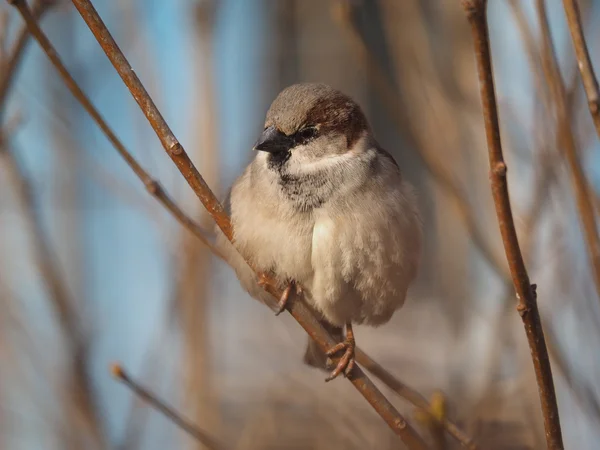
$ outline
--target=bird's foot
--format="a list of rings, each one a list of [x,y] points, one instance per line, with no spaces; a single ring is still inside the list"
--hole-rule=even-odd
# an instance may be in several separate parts
[[[303,291],[301,286],[296,282],[292,280],[287,285],[279,299],[277,305],[276,312],[276,316],[280,315],[286,308],[287,304],[292,292],[292,289],[296,289],[295,290],[296,295],[301,295]],[[271,283],[270,277],[265,273],[260,273],[258,283],[263,288]]]
[[[292,289],[296,289],[295,290],[296,295],[301,295],[303,291],[301,287],[298,283],[294,281],[290,281],[283,292],[279,300],[277,305],[276,316],[280,315],[286,308],[287,304],[292,292]]]
[[[337,365],[330,375],[325,381],[327,382],[334,379],[343,373],[346,377],[350,375],[355,365],[355,348],[356,346],[352,328],[352,326],[349,322],[346,326],[346,336],[343,342],[338,343],[326,352],[326,356],[330,357],[343,350],[344,352]]]

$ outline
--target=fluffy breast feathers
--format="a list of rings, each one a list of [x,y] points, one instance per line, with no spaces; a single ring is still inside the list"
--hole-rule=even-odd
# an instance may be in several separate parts
[[[256,269],[273,274],[283,286],[291,280],[297,281],[304,289],[307,300],[332,324],[341,326],[348,322],[378,325],[385,323],[404,302],[408,287],[416,275],[421,246],[421,225],[412,188],[403,179],[390,156],[374,148],[375,160],[368,165],[368,173],[355,173],[343,189],[334,177],[329,182],[338,185],[336,191],[344,195],[332,195],[317,208],[307,211],[298,210],[285,194],[276,175],[262,168],[260,164],[251,164],[235,184],[231,193],[231,212],[235,241],[234,249],[219,232],[218,243],[234,268],[244,288],[253,296],[264,301],[267,295],[256,286],[257,279],[248,266],[237,253],[236,248]]]

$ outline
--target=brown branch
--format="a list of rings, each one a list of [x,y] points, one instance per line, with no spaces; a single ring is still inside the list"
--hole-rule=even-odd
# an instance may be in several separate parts
[[[8,29],[9,17],[8,10],[2,9],[0,12],[0,69],[4,68],[3,66],[6,60],[6,55],[8,36]]]
[[[8,144],[10,123],[0,133],[0,155],[5,164],[10,184],[21,207],[32,243],[34,261],[48,292],[49,298],[67,335],[72,357],[69,385],[70,400],[78,410],[77,414],[84,421],[97,443],[103,443],[103,435],[87,372],[87,345],[74,304],[65,281],[56,264],[56,259],[52,251],[52,247],[41,224],[41,220],[37,213],[31,184],[20,168]],[[26,26],[18,32],[9,55],[1,63],[4,70],[0,76],[0,119],[4,112],[7,96],[30,36]],[[51,1],[37,1],[31,15],[37,19],[52,5]]]
[[[1,66],[2,70],[0,76],[0,122],[4,113],[6,98],[9,92],[16,73],[22,59],[26,47],[29,41],[29,33],[27,25],[24,25],[18,32],[11,49],[7,57],[6,61],[2,61]],[[31,15],[38,21],[49,8],[53,4],[53,0],[38,0],[31,9]]]
[[[510,202],[506,175],[507,171],[502,149],[491,58],[487,17],[487,0],[463,0],[463,6],[471,26],[480,84],[483,111],[490,165],[490,182],[500,229],[509,266],[518,299],[517,309],[523,321],[529,343],[539,391],[548,448],[552,450],[563,449],[562,437],[558,409],[551,368],[538,309],[535,285],[531,284],[522,256],[514,224]]]
[[[128,387],[138,396],[160,412],[177,426],[196,439],[210,449],[214,450],[225,449],[226,447],[213,438],[206,432],[182,418],[180,414],[172,408],[167,405],[148,390],[142,386],[135,380],[118,364],[111,364],[111,372],[114,377],[125,384]]]
[[[542,36],[542,64],[553,98],[557,120],[557,138],[561,146],[569,167],[580,220],[582,227],[597,293],[600,298],[600,238],[598,233],[594,206],[589,185],[583,167],[579,158],[577,146],[569,114],[564,82],[560,73],[553,45],[544,2],[543,0],[536,0],[536,8]]]
[[[589,385],[570,370],[562,350],[557,344],[557,339],[552,328],[546,321],[542,321],[545,331],[546,342],[555,373],[563,377],[577,402],[598,420],[600,416],[600,406]],[[538,160],[533,166],[541,168],[542,173],[538,177],[538,181],[535,186],[532,206],[523,226],[525,239],[522,247],[526,262],[531,249],[532,234],[540,217],[550,185],[556,179],[556,156],[554,152],[546,156],[547,151],[542,151]],[[529,23],[522,8],[522,4],[517,0],[510,0],[510,5],[523,39],[531,68],[536,80],[536,89],[544,94],[543,108],[548,111],[553,110],[552,100],[546,91],[544,83],[544,73],[541,66],[540,52]],[[572,78],[568,84],[567,101],[569,113],[566,115],[570,117],[574,109],[578,82],[577,71],[574,69]],[[596,206],[600,212],[600,201],[596,195],[594,199]],[[507,306],[512,300],[512,295],[507,295],[505,302]],[[507,292],[510,287],[506,287]]]
[[[203,229],[180,209],[161,185],[148,174],[127,149],[112,130],[102,116],[76,82],[67,69],[47,37],[37,23],[36,19],[24,0],[12,0],[11,2],[19,11],[25,21],[28,28],[45,52],[69,89],[74,96],[98,125],[104,134],[127,164],[144,185],[147,191],[171,213],[176,220],[204,243],[218,256],[222,258],[221,254],[207,238]]]
[[[590,112],[599,138],[600,138],[600,90],[591,61],[584,35],[579,8],[577,0],[563,0],[563,4],[572,40],[578,63],[578,65],[587,99]]]
[[[229,218],[221,205],[189,158],[183,147],[175,137],[143,86],[90,2],[86,0],[80,1],[74,0],[74,4],[130,91],[155,131],[165,150],[182,174],[194,192],[226,236],[232,240],[232,228]],[[356,365],[349,378],[355,387],[410,449],[423,449],[427,446],[422,439],[360,369]],[[324,351],[336,343],[318,322],[313,313],[301,299],[297,299],[291,303],[289,310],[292,315]],[[28,15],[27,7],[23,0],[17,0],[16,5],[24,16]],[[265,289],[278,298],[282,293],[268,284]]]
[[[78,412],[86,423],[98,443],[103,443],[103,434],[100,428],[100,422],[92,393],[92,389],[86,367],[87,361],[87,344],[78,315],[76,314],[74,301],[71,296],[63,276],[58,269],[51,245],[41,225],[41,219],[36,212],[35,201],[31,184],[19,166],[6,140],[0,134],[0,154],[8,174],[8,180],[14,191],[21,208],[32,244],[34,261],[46,288],[52,305],[55,309],[69,342],[72,357],[70,374],[72,378],[69,382],[71,396],[70,400],[79,408]]]
[[[397,394],[418,408],[431,415],[434,415],[428,400],[415,390],[397,379],[382,366],[361,350],[356,348],[356,357],[362,366]],[[475,442],[452,422],[447,419],[443,419],[442,424],[448,433],[465,448],[471,450],[476,450],[477,446]]]

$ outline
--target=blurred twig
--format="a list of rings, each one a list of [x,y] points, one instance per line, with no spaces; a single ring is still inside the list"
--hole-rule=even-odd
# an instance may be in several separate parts
[[[175,281],[179,287],[175,300],[183,339],[183,367],[182,371],[186,413],[196,422],[202,420],[214,435],[218,433],[220,421],[220,406],[214,369],[212,347],[210,342],[211,322],[211,288],[210,284],[212,263],[210,252],[193,236],[183,236],[179,245],[179,279]],[[194,113],[189,116],[191,126],[194,130],[193,144],[190,149],[191,154],[201,167],[206,176],[207,183],[214,187],[218,185],[219,173],[218,134],[216,88],[213,78],[214,69],[213,46],[214,48],[213,31],[218,2],[211,0],[204,0],[194,5],[197,38],[192,60],[195,83],[194,94]],[[193,208],[197,211],[195,216],[204,228],[210,228],[212,221],[200,203],[196,201]],[[197,443],[191,441],[189,450],[201,450]]]
[[[370,73],[373,77],[373,85],[388,112],[416,152],[421,162],[434,179],[453,199],[458,209],[459,214],[473,242],[487,261],[498,273],[509,276],[504,259],[492,247],[485,231],[481,229],[471,207],[466,191],[457,179],[448,172],[448,167],[443,164],[443,160],[433,156],[443,152],[427,151],[422,148],[429,144],[418,142],[412,130],[405,125],[412,121],[400,107],[397,101],[397,92],[382,67],[368,48],[352,17],[352,7],[350,2],[337,0],[333,4],[333,15],[335,19],[345,31],[354,49],[359,56],[359,60],[364,71]]]
[[[490,181],[501,233],[509,266],[519,301],[517,309],[523,321],[528,339],[537,380],[544,419],[548,448],[554,450],[563,449],[562,435],[552,373],[537,304],[535,285],[531,285],[521,253],[512,215],[506,176],[507,168],[503,158],[493,75],[487,20],[487,0],[463,0],[463,6],[471,27],[480,82],[481,96],[490,163]]]
[[[546,156],[547,150],[539,153],[539,159],[533,166],[541,169],[538,173],[538,181],[535,185],[532,206],[524,224],[523,231],[524,240],[523,245],[523,251],[526,261],[529,260],[528,256],[531,252],[532,240],[532,234],[535,229],[548,193],[549,186],[556,177],[556,159],[558,155],[554,151]],[[562,349],[558,345],[553,330],[549,323],[543,321],[548,350],[555,369],[563,376],[567,385],[574,395],[575,399],[592,413],[600,420],[600,406],[591,386],[582,379],[574,374],[569,367]],[[552,100],[547,94],[544,82],[544,75],[539,47],[534,36],[530,25],[522,9],[522,3],[518,0],[511,0],[509,4],[514,15],[528,55],[531,70],[536,80],[536,88],[540,91],[539,96],[543,98],[544,109],[552,111]],[[575,100],[578,87],[577,71],[574,69],[572,78],[569,82],[567,92],[567,116],[571,117],[576,104]],[[596,194],[594,198],[597,207],[600,211],[600,200]],[[512,299],[512,294],[508,294],[505,301],[507,305]],[[587,395],[582,395],[580,390],[584,391]],[[544,183],[542,177],[547,178]]]
[[[0,64],[0,100],[0,122],[1,122],[5,111],[6,103],[6,98],[9,92],[16,73],[22,59],[26,47],[29,41],[29,31],[27,25],[24,25],[18,32],[10,50],[7,54],[6,59],[3,58]],[[51,0],[37,0],[31,9],[31,15],[38,21],[54,2]],[[1,27],[3,33],[6,33],[6,24]],[[2,38],[2,45],[5,45],[6,34]]]
[[[52,305],[56,311],[70,346],[71,364],[69,376],[70,400],[77,409],[77,418],[82,419],[96,443],[100,445],[103,443],[103,433],[94,400],[87,369],[88,356],[86,339],[72,299],[64,278],[58,268],[56,259],[37,212],[31,184],[19,166],[11,148],[9,148],[9,127],[0,130],[0,154],[7,170],[9,182],[15,193],[25,219],[34,252],[34,260],[46,287]],[[30,36],[26,26],[19,31],[6,61],[2,61],[3,72],[0,76],[0,119],[5,110],[8,93]],[[36,21],[52,5],[51,1],[37,1],[31,13]]]
[[[165,416],[176,425],[210,449],[215,450],[225,449],[226,447],[219,443],[205,432],[194,425],[189,423],[183,418],[173,409],[160,400],[153,394],[138,383],[118,364],[111,365],[111,372],[115,378],[122,382],[134,392],[138,396],[148,403]]]
[[[536,7],[542,38],[542,64],[547,82],[550,88],[555,109],[557,124],[557,138],[561,146],[569,167],[580,219],[586,243],[597,294],[600,298],[600,238],[598,233],[595,212],[590,189],[583,167],[579,158],[577,146],[568,110],[564,82],[558,66],[557,60],[552,42],[544,0],[536,0]]]
[[[93,392],[87,372],[88,353],[87,344],[75,306],[65,282],[64,278],[58,269],[57,260],[53,253],[37,212],[31,184],[20,168],[7,141],[0,135],[0,155],[8,173],[9,182],[15,192],[26,222],[34,253],[34,260],[46,287],[52,305],[56,311],[70,346],[71,363],[70,378],[69,382],[71,395],[70,399],[77,408],[77,412],[84,421],[95,441],[100,445],[103,441],[103,435],[93,396]]]
[[[397,394],[425,412],[431,415],[435,415],[427,399],[419,393],[396,378],[383,367],[372,359],[365,353],[357,347],[356,352],[356,360],[366,369]],[[442,421],[442,424],[449,434],[466,449],[472,450],[476,450],[477,446],[469,436],[467,435],[454,424],[446,418]]]
[[[64,65],[50,42],[39,26],[31,11],[23,0],[13,0],[12,4],[19,10],[30,31],[47,55],[72,93],[98,125],[108,139],[128,165],[145,186],[147,191],[169,211],[178,222],[194,234],[218,256],[222,258],[220,253],[209,240],[206,232],[179,208],[162,186],[145,171],[115,134],[89,99],[77,84]]]
[[[431,397],[430,406],[431,412],[426,412],[420,409],[417,410],[415,414],[416,418],[429,432],[432,437],[434,444],[435,450],[447,450],[448,446],[443,423],[446,421],[447,415],[447,400],[443,393],[439,391],[435,391]]]
[[[563,0],[563,4],[565,11],[570,32],[585,92],[587,97],[589,109],[599,138],[600,136],[600,93],[598,84],[591,61],[584,35],[579,8],[577,0]]]
[[[165,150],[207,210],[224,233],[230,240],[233,238],[230,220],[223,208],[191,161],[189,157],[164,120],[143,86],[107,29],[91,3],[87,0],[73,0],[74,4],[137,102],[155,131]],[[422,439],[368,378],[356,365],[349,377],[350,381],[407,446],[412,449],[425,449],[426,445]],[[318,322],[306,304],[300,299],[295,299],[289,309],[291,314],[318,344],[325,351],[336,343],[333,340]],[[280,297],[281,293],[270,282],[265,288],[276,297]],[[20,1],[20,9],[24,8]]]

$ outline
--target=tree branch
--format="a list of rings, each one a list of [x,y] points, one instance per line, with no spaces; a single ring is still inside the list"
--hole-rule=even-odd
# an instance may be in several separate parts
[[[514,224],[510,202],[506,174],[507,168],[503,157],[492,67],[487,19],[487,0],[463,0],[463,4],[472,32],[480,84],[484,120],[489,153],[490,171],[490,182],[500,229],[509,266],[518,299],[517,309],[523,321],[530,348],[537,381],[544,420],[548,448],[552,450],[564,449],[557,403],[552,376],[551,368],[538,309],[535,285],[531,285],[521,252]]]
[[[75,302],[70,293],[67,284],[58,267],[52,250],[52,246],[43,229],[41,219],[36,211],[34,194],[30,181],[21,169],[8,142],[10,130],[0,128],[0,154],[6,169],[9,183],[13,189],[22,211],[29,236],[32,242],[33,256],[34,262],[46,288],[49,300],[56,313],[66,336],[70,352],[70,376],[68,382],[70,389],[69,401],[77,408],[77,413],[97,443],[102,445],[104,438],[87,370],[88,355],[86,339],[75,308]],[[6,70],[0,75],[0,120],[5,109],[7,96],[30,36],[26,26],[19,31],[6,61],[0,61],[0,65]],[[32,17],[39,18],[53,3],[41,0],[36,3],[32,12]]]
[[[32,244],[34,262],[46,288],[50,303],[55,310],[68,342],[70,359],[70,378],[68,382],[71,388],[71,395],[69,399],[78,410],[90,432],[98,444],[103,443],[103,435],[87,370],[88,354],[88,346],[74,302],[64,278],[57,266],[56,259],[53,253],[51,245],[42,227],[40,218],[36,212],[35,201],[31,184],[17,163],[12,151],[0,132],[0,157],[4,163],[8,176],[8,180],[14,191],[21,208]]]
[[[40,28],[34,15],[24,0],[10,0],[12,4],[17,8],[25,21],[27,27],[43,49],[46,54],[59,73],[69,90],[98,125],[107,138],[127,164],[144,185],[149,194],[165,207],[177,221],[205,244],[216,255],[223,258],[218,250],[208,239],[205,232],[197,223],[184,213],[182,209],[176,204],[158,181],[154,180],[136,160],[116,135],[68,71],[44,32]]]
[[[382,366],[372,359],[360,349],[356,348],[356,358],[362,366],[398,395],[429,415],[434,415],[430,404],[427,399],[418,392],[396,378]],[[446,418],[441,423],[448,433],[464,448],[471,450],[477,450],[477,444],[457,426]]]
[[[168,155],[173,161],[204,206],[227,237],[232,240],[232,227],[228,216],[170,129],[126,59],[115,42],[92,5],[89,1],[73,1],[75,5],[134,97],[159,138]],[[352,383],[390,427],[410,449],[427,449],[426,445],[422,439],[357,365],[348,378]],[[73,93],[78,92],[77,98],[80,102],[87,99],[61,63],[50,43],[33,18],[24,0],[9,0],[17,7],[31,31],[58,70]],[[289,308],[291,314],[324,351],[333,346],[335,342],[323,328],[305,303],[300,299],[295,299]],[[265,288],[274,296],[278,297],[282,294],[269,283]],[[100,124],[101,118],[98,114],[93,114],[94,119]],[[112,132],[106,125],[102,130],[107,134]],[[92,108],[86,108],[89,114],[96,111]],[[117,145],[118,141],[111,138],[112,145]],[[130,164],[135,171],[136,165]]]
[[[579,70],[588,102],[589,109],[599,138],[600,138],[600,90],[591,61],[584,35],[579,8],[577,0],[563,0],[563,4],[572,40],[578,63]]]
[[[196,439],[211,450],[224,450],[226,447],[213,438],[206,432],[182,418],[180,414],[172,408],[167,405],[148,390],[135,381],[119,364],[111,364],[111,373],[116,379],[122,382],[138,396],[164,415],[177,426]]]
[[[2,71],[0,78],[0,123],[4,112],[6,98],[11,87],[16,73],[22,59],[26,47],[29,41],[29,33],[28,26],[24,25],[18,32],[7,58],[1,65]],[[54,2],[51,0],[38,0],[31,9],[31,15],[38,21],[42,16],[50,7]]]

